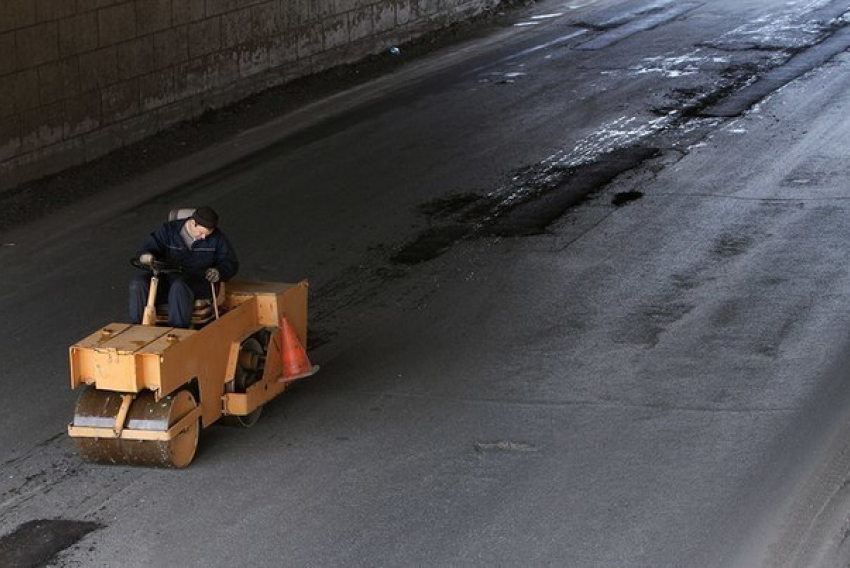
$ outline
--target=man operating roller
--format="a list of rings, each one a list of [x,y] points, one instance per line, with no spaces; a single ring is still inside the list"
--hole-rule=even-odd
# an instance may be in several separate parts
[[[173,327],[189,328],[195,300],[212,298],[212,290],[210,284],[230,280],[238,271],[238,261],[234,250],[227,237],[218,227],[218,215],[211,207],[197,208],[188,219],[169,221],[148,236],[138,253],[139,263],[150,266],[154,261],[161,261],[172,267],[179,267],[181,272],[160,273],[157,294],[157,303],[168,302],[168,324]],[[140,274],[130,283],[130,322],[136,324],[141,324],[150,288],[150,274]]]

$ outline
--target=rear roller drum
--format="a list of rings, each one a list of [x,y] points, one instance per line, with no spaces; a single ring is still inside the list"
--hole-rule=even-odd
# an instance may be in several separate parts
[[[196,419],[168,441],[148,440],[131,440],[116,438],[74,438],[77,451],[86,462],[180,468],[188,466],[194,458],[198,443],[200,426]],[[142,391],[130,405],[124,429],[165,432],[183,417],[196,408],[197,404],[191,391],[181,390],[155,401],[152,391]],[[73,425],[78,426],[113,428],[121,403],[121,393],[97,390],[90,386],[84,389],[77,401]]]

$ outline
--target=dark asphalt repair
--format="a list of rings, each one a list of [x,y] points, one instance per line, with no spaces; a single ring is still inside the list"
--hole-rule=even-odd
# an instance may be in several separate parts
[[[442,217],[444,221],[440,227],[430,227],[392,256],[391,263],[411,265],[433,259],[449,250],[453,244],[466,239],[481,237],[518,237],[544,234],[549,226],[590,195],[603,188],[620,175],[639,167],[650,159],[660,156],[660,149],[636,146],[632,148],[616,149],[589,163],[573,167],[551,165],[544,167],[528,167],[512,176],[512,186],[488,195],[465,194],[427,204],[420,209],[432,218]],[[621,204],[639,198],[630,193]]]
[[[844,26],[824,41],[794,56],[783,65],[767,72],[757,81],[735,92],[700,112],[700,116],[729,118],[738,116],[767,96],[795,79],[812,70],[823,65],[835,56],[850,48],[850,28]]]
[[[638,4],[627,7],[619,5],[602,10],[582,19],[578,24],[586,27],[602,31],[608,30],[622,26],[629,23],[638,17],[648,13],[656,12],[664,9],[673,4],[674,0],[656,0],[651,2],[643,4]]]
[[[696,8],[701,4],[693,3],[685,3],[661,7],[657,3],[649,5],[644,11],[639,11],[634,15],[645,15],[646,17],[638,19],[626,20],[617,19],[613,25],[611,20],[604,22],[598,27],[605,29],[614,28],[577,46],[576,49],[590,51],[601,50],[638,33],[657,27],[673,20]]]
[[[430,260],[446,252],[458,241],[483,236],[515,237],[543,234],[550,225],[588,196],[601,190],[621,174],[636,168],[660,154],[658,149],[634,147],[617,149],[588,164],[563,170],[529,167],[513,175],[514,187],[523,191],[509,192],[508,198],[499,198],[502,192],[474,197],[468,194],[426,205],[421,210],[432,218],[445,217],[443,224],[429,228],[403,246],[390,260],[396,264],[411,265]],[[680,114],[664,130],[679,129],[695,118],[732,118],[741,115],[770,94],[850,48],[850,29],[844,19],[846,6],[828,6],[813,13],[808,25],[820,35],[817,42],[802,47],[774,46],[770,48],[786,53],[788,57],[777,66],[746,63],[726,69],[724,81],[707,91],[680,91],[678,105],[656,110],[660,116],[675,110]],[[600,35],[575,47],[580,50],[601,49],[637,33],[673,20],[697,7],[696,2],[672,6],[667,0],[660,0],[634,8],[627,14],[600,15],[594,20],[580,23],[604,32]],[[642,191],[629,191],[616,194],[610,203],[619,208],[644,196]],[[747,49],[760,50],[762,46],[750,45]],[[512,198],[517,194],[524,195],[519,201]]]
[[[65,520],[33,520],[22,525],[13,532],[0,539],[0,566],[7,568],[26,568],[44,566],[51,562],[59,553],[78,542],[88,534],[102,527],[102,525],[92,522]]]

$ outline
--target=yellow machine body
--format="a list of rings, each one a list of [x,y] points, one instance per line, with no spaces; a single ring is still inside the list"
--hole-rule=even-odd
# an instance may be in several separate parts
[[[283,392],[289,384],[283,374],[282,318],[286,318],[302,347],[307,345],[307,281],[292,284],[234,281],[227,284],[220,317],[199,329],[188,329],[115,323],[106,326],[70,347],[71,388],[88,387],[89,402],[78,402],[78,411],[68,431],[84,458],[96,461],[184,467],[188,450],[181,450],[173,441],[199,423],[204,428],[224,417],[246,417]],[[172,445],[164,451],[175,453],[177,457],[135,459],[131,440]],[[250,358],[256,360],[262,358],[261,374],[245,389],[233,388],[239,370]],[[150,425],[141,414],[157,414],[155,404],[167,405],[179,395],[178,405],[162,411],[163,421]],[[253,351],[245,348],[246,342],[262,333],[263,342],[253,341]],[[193,446],[188,461],[195,455]]]

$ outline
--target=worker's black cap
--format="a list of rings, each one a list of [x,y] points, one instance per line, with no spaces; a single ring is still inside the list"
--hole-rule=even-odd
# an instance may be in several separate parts
[[[209,207],[205,206],[197,208],[191,217],[196,223],[208,229],[213,230],[217,227],[219,217],[215,210]]]

